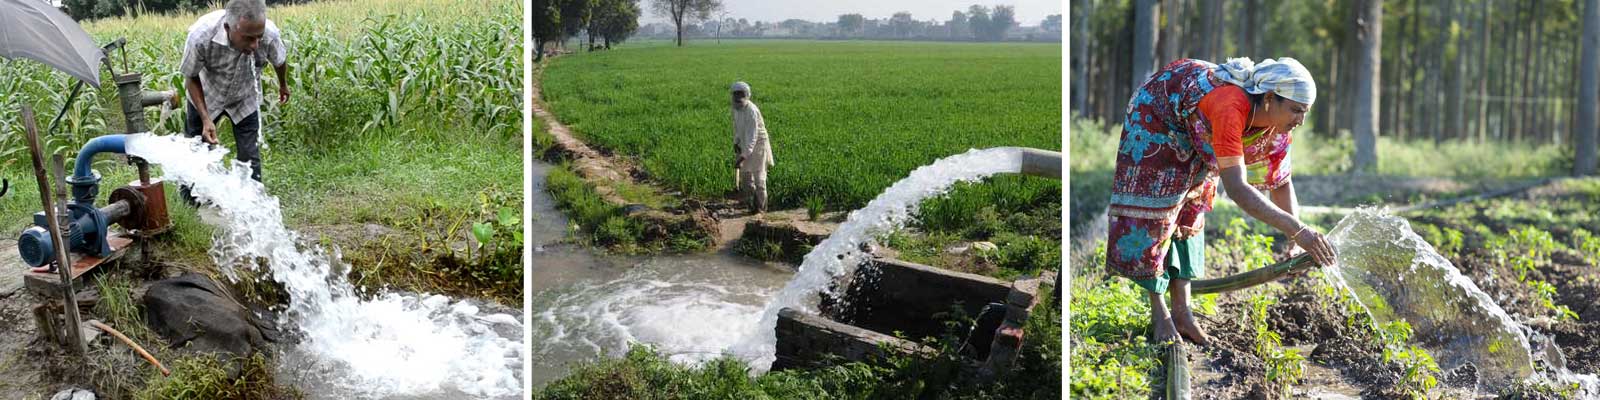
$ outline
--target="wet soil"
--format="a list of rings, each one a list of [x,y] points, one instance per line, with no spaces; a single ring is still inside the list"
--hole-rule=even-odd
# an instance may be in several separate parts
[[[1266,365],[1254,352],[1254,328],[1248,325],[1249,291],[1220,295],[1217,300],[1217,315],[1200,317],[1201,326],[1212,337],[1213,345],[1190,355],[1194,397],[1205,399],[1263,398],[1403,398],[1398,382],[1404,371],[1398,363],[1383,361],[1382,349],[1372,330],[1346,324],[1347,313],[1319,290],[1312,277],[1283,280],[1284,290],[1276,295],[1279,301],[1268,308],[1268,326],[1280,334],[1283,346],[1305,349],[1307,378],[1286,392],[1278,383],[1265,381]],[[1465,212],[1446,217],[1431,212],[1408,216],[1413,224],[1430,224],[1463,232],[1463,250],[1445,256],[1516,319],[1553,338],[1573,373],[1600,374],[1600,302],[1600,267],[1569,248],[1557,250],[1529,276],[1556,286],[1555,303],[1569,307],[1579,316],[1576,320],[1557,318],[1540,303],[1532,287],[1517,280],[1517,271],[1491,251],[1487,238],[1473,231],[1473,225],[1481,225],[1498,234],[1530,224],[1551,233],[1555,241],[1570,245],[1573,231],[1579,228],[1595,231],[1597,227],[1543,224],[1516,216],[1485,212],[1486,207],[1507,207],[1503,204],[1481,203],[1467,206],[1478,209],[1467,218]],[[1439,386],[1433,393],[1459,398],[1561,398],[1532,388],[1480,388],[1475,370],[1470,365],[1438,374]],[[1556,189],[1512,197],[1513,207],[1538,208],[1573,198],[1571,194]],[[1593,212],[1593,202],[1573,206],[1571,201],[1553,211],[1557,216],[1567,212]],[[1236,272],[1236,266],[1218,266],[1225,271],[1208,271],[1216,277]]]
[[[1249,291],[1221,295],[1218,299],[1217,315],[1200,317],[1200,324],[1212,338],[1212,344],[1191,357],[1191,369],[1215,371],[1218,376],[1204,381],[1196,380],[1192,385],[1197,399],[1280,398],[1296,394],[1306,395],[1313,389],[1335,393],[1356,390],[1362,397],[1390,397],[1401,370],[1399,365],[1382,361],[1382,351],[1369,331],[1346,326],[1346,313],[1340,308],[1326,306],[1332,302],[1318,293],[1313,278],[1301,278],[1289,282],[1276,304],[1268,308],[1267,323],[1270,329],[1279,333],[1282,347],[1298,349],[1304,358],[1307,371],[1316,370],[1318,382],[1304,381],[1294,387],[1285,388],[1282,383],[1266,381],[1267,364],[1254,350],[1257,343],[1254,327],[1249,325]]]
[[[1559,318],[1541,304],[1534,290],[1527,284],[1518,281],[1518,273],[1509,262],[1503,262],[1489,246],[1488,239],[1474,231],[1474,226],[1482,225],[1499,234],[1525,226],[1535,226],[1550,233],[1554,240],[1571,247],[1575,229],[1595,231],[1600,227],[1545,223],[1534,219],[1491,215],[1481,210],[1468,218],[1449,219],[1436,216],[1423,216],[1412,218],[1414,224],[1430,224],[1463,232],[1463,250],[1456,254],[1445,254],[1458,268],[1515,318],[1543,334],[1550,335],[1566,357],[1567,367],[1579,374],[1600,374],[1600,301],[1600,267],[1572,249],[1558,249],[1529,273],[1529,278],[1547,282],[1555,287],[1554,301],[1571,309],[1579,317],[1575,320]],[[1508,201],[1515,207],[1551,207],[1556,215],[1574,212],[1596,213],[1596,204],[1558,187],[1527,194]],[[1549,205],[1565,200],[1565,204]]]

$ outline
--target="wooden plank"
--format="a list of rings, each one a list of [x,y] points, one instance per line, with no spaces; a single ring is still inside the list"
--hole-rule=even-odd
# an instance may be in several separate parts
[[[105,263],[116,260],[125,255],[133,243],[133,239],[123,234],[118,234],[109,238],[108,243],[112,250],[111,254],[104,258],[85,256],[76,259],[71,266],[70,274],[75,287],[81,287],[82,283],[79,278],[90,271]],[[35,293],[46,296],[60,291],[61,284],[58,276],[54,273],[39,273],[30,271],[23,273],[23,279],[27,288]],[[9,249],[12,253],[16,252],[14,245]]]

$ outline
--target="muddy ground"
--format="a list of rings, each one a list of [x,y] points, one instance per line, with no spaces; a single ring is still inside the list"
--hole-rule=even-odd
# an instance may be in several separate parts
[[[1398,397],[1391,390],[1403,369],[1397,364],[1383,362],[1381,348],[1370,330],[1352,328],[1346,325],[1347,314],[1342,308],[1325,306],[1332,301],[1322,293],[1314,277],[1303,277],[1284,281],[1277,303],[1269,308],[1267,322],[1270,328],[1281,335],[1282,347],[1298,349],[1306,359],[1307,381],[1287,391],[1297,396],[1329,393],[1355,396],[1385,398]],[[1222,294],[1217,299],[1217,315],[1199,315],[1200,326],[1211,336],[1212,344],[1190,352],[1189,365],[1192,374],[1191,388],[1196,399],[1259,399],[1282,398],[1285,388],[1266,380],[1267,365],[1253,350],[1257,343],[1249,322],[1249,298],[1253,290]],[[1225,270],[1214,271],[1216,276],[1240,272],[1236,266],[1225,266]],[[1157,386],[1164,383],[1157,377]]]

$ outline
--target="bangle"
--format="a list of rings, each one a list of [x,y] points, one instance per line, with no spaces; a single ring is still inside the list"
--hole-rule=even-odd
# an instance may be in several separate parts
[[[1299,234],[1303,233],[1309,226],[1304,224],[1302,224],[1300,228],[1293,234],[1288,238],[1292,241],[1296,239],[1297,238]]]

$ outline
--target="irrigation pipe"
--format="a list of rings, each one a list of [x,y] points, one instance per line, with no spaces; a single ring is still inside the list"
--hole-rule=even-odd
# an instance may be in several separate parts
[[[1192,282],[1191,289],[1192,293],[1197,294],[1219,293],[1237,290],[1255,286],[1274,281],[1293,274],[1315,267],[1315,263],[1307,253],[1270,265],[1246,272],[1215,279],[1197,280]]]
[[[91,320],[87,322],[94,327],[110,334],[124,343],[131,348],[141,356],[148,362],[158,368],[164,376],[170,376],[170,371],[158,360],[139,345],[127,337],[119,331],[97,320]]]
[[[1172,343],[1169,348],[1168,357],[1166,361],[1167,379],[1166,398],[1174,400],[1190,400],[1190,381],[1187,363],[1186,347],[1181,339]]]

